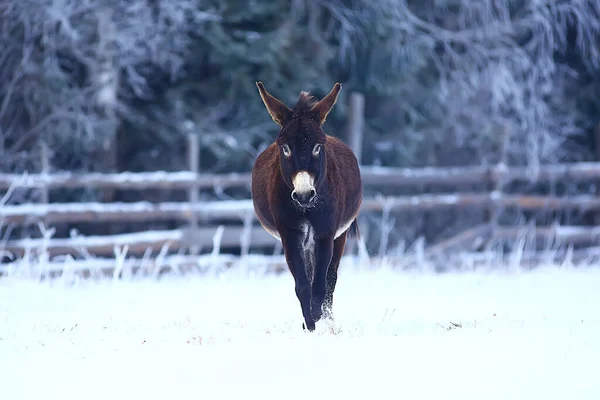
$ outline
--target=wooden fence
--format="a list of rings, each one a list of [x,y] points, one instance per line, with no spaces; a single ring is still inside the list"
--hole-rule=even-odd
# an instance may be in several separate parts
[[[242,248],[242,254],[249,254],[250,247],[264,247],[277,246],[277,242],[254,220],[254,213],[251,200],[211,201],[198,201],[198,189],[250,188],[250,174],[201,174],[196,171],[103,174],[99,173],[77,174],[63,172],[53,173],[47,171],[40,174],[18,175],[0,173],[0,191],[8,192],[17,188],[40,188],[45,192],[57,188],[82,188],[138,190],[147,189],[180,189],[189,191],[188,201],[153,203],[148,202],[114,203],[87,202],[73,203],[47,203],[47,196],[42,197],[43,203],[13,205],[8,203],[0,206],[0,225],[28,225],[42,221],[50,227],[54,223],[176,220],[189,222],[187,227],[173,230],[137,232],[117,235],[58,238],[7,239],[0,244],[0,249],[19,257],[41,248],[51,256],[69,254],[78,255],[113,256],[116,248],[126,248],[130,255],[138,255],[167,248],[174,251],[186,251],[193,247],[197,251],[218,248]],[[424,186],[447,187],[472,184],[487,185],[497,190],[468,193],[373,196],[365,196],[361,213],[419,210],[447,208],[478,207],[489,209],[512,207],[528,210],[600,210],[600,198],[593,195],[577,195],[568,197],[506,194],[501,191],[502,186],[517,180],[526,180],[530,182],[582,181],[600,178],[600,162],[542,166],[536,171],[522,167],[507,167],[502,164],[488,167],[418,168],[361,167],[364,187],[368,192],[377,193],[377,187],[384,187],[388,191],[409,186]],[[484,226],[468,230],[455,237],[432,245],[428,250],[429,254],[438,253],[457,246],[491,230],[496,237],[518,236],[518,230],[511,227],[498,227],[491,221]],[[596,227],[542,227],[535,235],[558,237],[563,241],[594,241],[600,234]],[[217,220],[225,227],[219,229],[213,220]]]
[[[476,184],[504,182],[519,180],[526,180],[531,182],[554,181],[569,179],[582,180],[600,178],[600,162],[584,162],[582,163],[545,165],[536,170],[525,167],[508,167],[504,165],[442,168],[433,167],[417,168],[403,168],[368,166],[361,166],[361,175],[366,186],[380,186],[401,187],[413,185],[455,186],[461,184]],[[210,174],[200,174],[189,171],[171,172],[152,172],[91,173],[77,174],[69,172],[45,173],[24,175],[0,173],[0,190],[6,190],[13,185],[26,188],[79,188],[84,187],[102,189],[189,189],[193,184],[197,188],[219,188],[242,187],[250,185],[250,173]]]

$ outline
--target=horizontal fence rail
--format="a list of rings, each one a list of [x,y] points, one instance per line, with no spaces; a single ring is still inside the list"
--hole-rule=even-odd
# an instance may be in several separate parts
[[[215,270],[227,268],[241,261],[246,269],[269,270],[279,272],[287,268],[284,256],[271,256],[267,257],[261,256],[253,257],[252,255],[241,258],[235,255],[225,254],[214,255],[208,254],[199,256],[181,255],[173,255],[151,258],[139,258],[122,260],[111,258],[101,258],[80,260],[70,259],[45,262],[42,269],[30,265],[25,261],[17,261],[0,265],[0,273],[10,273],[14,271],[24,272],[29,268],[33,269],[32,273],[40,275],[55,273],[65,274],[79,272],[99,271],[112,272],[113,276],[118,276],[126,270],[135,270],[144,269],[154,276],[158,275],[161,269],[167,268],[179,272],[185,268],[197,269],[206,271],[211,269]]]
[[[492,183],[500,181],[522,180],[543,181],[569,178],[584,179],[600,178],[600,162],[581,163],[540,166],[537,170],[526,167],[508,167],[503,165],[487,166],[435,168],[403,168],[368,166],[361,166],[361,174],[364,185],[385,185],[398,186],[427,184],[446,185],[485,183]],[[78,188],[83,187],[125,189],[187,189],[193,185],[199,188],[213,188],[242,187],[250,185],[251,173],[207,174],[198,174],[188,171],[169,172],[158,171],[156,172],[124,172],[112,174],[96,173],[87,173],[79,174],[67,172],[61,172],[49,174],[33,174],[25,175],[0,173],[0,190],[5,190],[13,185],[26,188]]]
[[[252,226],[248,229],[242,226],[224,226],[217,243],[215,243],[215,236],[219,227],[201,227],[194,229],[181,229],[158,231],[147,231],[113,235],[99,236],[86,236],[67,238],[34,238],[10,240],[5,243],[4,249],[19,257],[29,250],[43,249],[51,255],[65,254],[82,255],[89,253],[101,256],[113,256],[115,247],[127,248],[127,253],[139,255],[149,251],[159,251],[165,246],[173,252],[185,247],[195,246],[211,250],[216,246],[223,250],[238,247],[244,242],[244,236],[248,236],[248,245],[252,247],[272,246],[276,245],[276,239],[269,234],[260,226]]]
[[[250,174],[245,173],[217,174],[198,174],[188,171],[169,172],[163,171],[155,172],[124,172],[111,174],[107,173],[88,173],[78,174],[67,172],[62,172],[50,174],[36,174],[24,175],[12,174],[0,174],[0,190],[6,189],[14,185],[25,188],[36,188],[40,187],[53,188],[74,188],[89,187],[101,189],[130,189],[134,190],[149,189],[187,189],[194,184],[199,188],[228,187],[242,187],[250,184]]]
[[[115,256],[115,247],[124,248],[129,255],[141,255],[149,251],[157,252],[165,248],[173,252],[191,246],[198,246],[205,250],[237,248],[246,236],[250,248],[275,246],[278,241],[259,226],[253,226],[248,229],[238,226],[224,226],[216,242],[218,227],[201,227],[194,230],[188,229],[181,229],[158,231],[148,231],[114,235],[48,239],[41,238],[8,240],[3,248],[20,258],[27,251],[37,252],[41,249],[52,256],[61,254],[84,255],[89,253],[99,256]],[[551,238],[560,242],[589,242],[600,238],[600,227],[570,226],[559,226],[530,228],[526,227],[493,227],[489,225],[483,225],[468,230],[454,237],[432,246],[424,253],[428,256],[445,251],[464,240],[473,241],[474,237],[490,235],[493,231],[496,238],[512,239],[519,236],[527,236],[544,239]]]
[[[240,220],[253,211],[252,200],[229,200],[191,203],[187,202],[170,202],[156,203],[144,202],[122,203],[101,203],[97,202],[75,203],[27,204],[0,207],[0,219],[7,223],[23,223],[43,219],[48,222],[89,222],[167,220],[186,220],[194,216],[206,220],[211,219]],[[567,209],[590,210],[600,209],[600,197],[582,195],[566,197],[525,195],[506,195],[499,192],[490,193],[401,196],[383,196],[379,198],[364,198],[360,212],[401,211],[470,207],[474,206],[485,207],[493,206],[508,207],[517,207],[524,210],[544,209],[549,210],[562,210]]]

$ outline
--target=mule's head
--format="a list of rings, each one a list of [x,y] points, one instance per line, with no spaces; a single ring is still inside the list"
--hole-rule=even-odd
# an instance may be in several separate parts
[[[317,203],[318,196],[326,175],[326,135],[322,130],[322,126],[337,100],[341,85],[336,83],[330,93],[319,101],[315,101],[308,92],[301,92],[300,97],[295,106],[291,109],[267,92],[262,82],[257,82],[257,86],[262,99],[271,117],[281,128],[276,143],[279,148],[280,169],[283,179],[291,190],[291,197],[295,204],[302,208],[310,208]]]

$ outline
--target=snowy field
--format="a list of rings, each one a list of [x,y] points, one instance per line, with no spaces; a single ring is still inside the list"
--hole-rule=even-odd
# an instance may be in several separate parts
[[[479,272],[436,275],[424,272],[362,271],[342,269],[334,302],[335,323],[318,322],[316,333],[303,333],[300,309],[289,274],[250,278],[233,270],[220,276],[163,277],[160,281],[81,281],[70,287],[60,281],[40,283],[8,278],[0,280],[0,399],[313,399],[600,399],[600,268],[566,269],[549,267],[531,272]]]

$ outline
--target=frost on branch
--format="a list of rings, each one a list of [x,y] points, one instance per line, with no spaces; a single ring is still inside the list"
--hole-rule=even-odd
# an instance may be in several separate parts
[[[339,41],[338,56],[340,71],[354,88],[381,96],[372,118],[367,121],[373,140],[373,161],[386,164],[423,165],[454,165],[467,162],[472,164],[496,162],[501,132],[507,130],[510,136],[509,163],[535,166],[541,163],[590,158],[590,149],[582,144],[593,120],[583,105],[595,100],[591,91],[580,97],[575,92],[589,87],[588,74],[599,69],[600,31],[600,2],[513,1],[487,1],[449,0],[423,1],[390,1],[353,3],[352,10],[343,10],[335,2],[317,2],[326,5],[336,28],[332,31]]]

